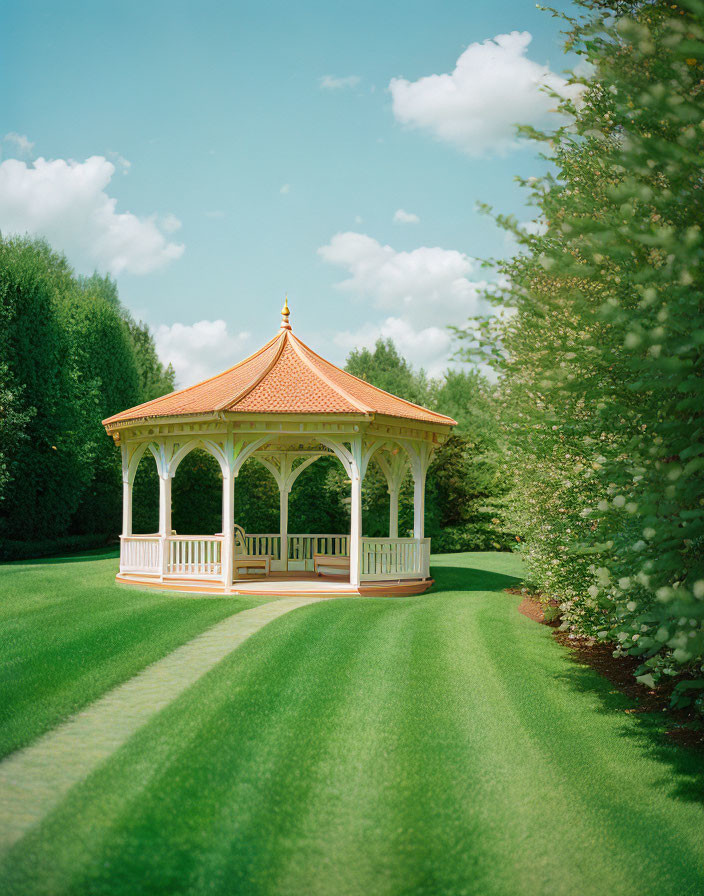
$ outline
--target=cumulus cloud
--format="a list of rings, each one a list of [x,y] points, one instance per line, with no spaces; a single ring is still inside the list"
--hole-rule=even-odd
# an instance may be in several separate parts
[[[433,324],[438,320],[451,324],[462,323],[467,316],[483,312],[487,308],[479,293],[486,284],[468,279],[474,268],[474,261],[462,252],[435,247],[420,247],[411,251],[397,251],[365,234],[348,232],[335,235],[329,244],[317,250],[325,261],[345,268],[350,277],[336,285],[340,290],[371,299],[377,309],[394,314],[418,327]]]
[[[419,223],[420,219],[418,215],[413,213],[410,213],[400,208],[395,213],[393,217],[394,223],[411,224]]]
[[[5,135],[2,142],[8,144],[13,147],[13,151],[22,157],[29,157],[31,154],[35,145],[34,142],[30,141],[26,135],[22,135],[14,132],[10,132]]]
[[[409,359],[414,365],[423,367],[431,377],[439,377],[453,364],[451,357],[453,350],[451,335],[447,328],[432,326],[415,329],[408,321],[395,317],[388,317],[379,324],[369,323],[357,329],[343,331],[335,334],[332,341],[341,349],[345,356],[355,348],[373,348],[378,339],[391,339],[403,357]]]
[[[0,230],[4,233],[28,233],[46,238],[54,248],[64,251],[72,263],[80,270],[102,269],[116,275],[121,273],[146,274],[180,257],[184,250],[184,245],[169,242],[158,225],[155,215],[141,217],[129,212],[117,212],[117,199],[109,196],[106,190],[115,172],[115,166],[103,156],[94,156],[83,162],[62,159],[48,160],[39,157],[31,166],[14,158],[0,163]]]
[[[325,75],[320,78],[320,87],[323,89],[334,90],[348,88],[352,88],[358,85],[361,81],[361,77],[357,75],[353,75],[342,77],[338,77],[331,75]]]
[[[417,82],[395,77],[389,84],[395,118],[402,124],[423,130],[473,156],[481,156],[493,153],[502,154],[520,145],[515,132],[515,124],[542,125],[554,114],[556,100],[545,92],[545,88],[576,99],[581,91],[580,85],[570,85],[546,65],[532,61],[525,55],[533,36],[528,32],[501,33],[492,39],[470,44],[458,59],[453,72],[422,77]]]
[[[155,342],[158,355],[164,364],[171,363],[174,367],[178,387],[187,387],[217,374],[239,362],[251,347],[251,335],[248,331],[230,335],[225,320],[219,319],[214,321],[202,320],[190,325],[179,323],[158,326],[155,331]]]
[[[470,279],[474,266],[474,261],[462,252],[435,247],[420,247],[411,251],[398,251],[364,234],[350,232],[337,234],[329,243],[318,250],[323,260],[346,269],[350,276],[336,285],[340,290],[371,301],[372,306],[386,315],[383,321],[340,333],[335,338],[336,344],[346,351],[356,346],[373,345],[377,338],[392,338],[403,353],[416,364],[422,364],[433,376],[447,368],[452,352],[452,340],[446,324],[461,325],[471,316],[491,313],[491,307],[481,295],[488,285],[486,281]]]

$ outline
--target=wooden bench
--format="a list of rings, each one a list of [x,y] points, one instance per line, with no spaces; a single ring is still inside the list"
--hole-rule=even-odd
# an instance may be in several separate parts
[[[327,568],[337,570],[339,569],[341,574],[345,572],[349,573],[350,565],[350,560],[349,556],[337,555],[331,555],[314,553],[313,556],[315,574],[321,576],[321,568]]]
[[[262,569],[265,576],[269,576],[270,572],[270,568],[271,556],[236,555],[234,559],[234,574],[237,575],[238,570],[243,569],[247,570],[254,569]]]
[[[235,523],[234,528],[234,549],[233,572],[234,577],[237,577],[238,570],[243,569],[246,571],[252,569],[262,569],[264,576],[268,577],[270,573],[271,555],[249,555],[242,552],[246,551],[246,535],[244,529]]]

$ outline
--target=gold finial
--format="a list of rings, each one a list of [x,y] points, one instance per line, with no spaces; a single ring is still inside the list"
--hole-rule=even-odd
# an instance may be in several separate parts
[[[282,318],[281,329],[285,329],[292,330],[289,319],[290,312],[288,306],[287,295],[286,293],[284,305],[281,312]]]

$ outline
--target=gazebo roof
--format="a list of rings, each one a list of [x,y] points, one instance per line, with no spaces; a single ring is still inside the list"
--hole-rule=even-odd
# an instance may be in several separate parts
[[[255,353],[222,373],[197,384],[144,403],[103,420],[106,427],[125,422],[156,418],[211,414],[219,412],[250,414],[306,414],[383,415],[432,424],[457,425],[452,418],[414,404],[384,391],[346,372],[319,356],[293,334],[289,321],[289,310],[285,304],[280,332]]]

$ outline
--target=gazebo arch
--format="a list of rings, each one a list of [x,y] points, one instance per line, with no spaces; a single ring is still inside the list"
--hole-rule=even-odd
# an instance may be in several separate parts
[[[424,537],[425,476],[434,451],[448,437],[455,420],[399,398],[353,376],[320,357],[293,334],[286,303],[279,332],[256,353],[218,376],[112,416],[102,422],[123,453],[123,523],[118,581],[173,589],[249,593],[319,591],[416,593],[429,588],[429,540]],[[350,478],[350,533],[299,535],[288,532],[288,498],[294,482],[316,459],[335,455]],[[171,527],[171,481],[182,459],[197,447],[216,457],[223,476],[222,532],[214,536],[175,534]],[[254,458],[270,471],[280,491],[279,533],[247,533],[235,540],[234,497],[238,473],[247,459]],[[142,536],[132,535],[132,487],[137,466],[146,450],[155,457],[160,482],[159,532]],[[373,459],[386,477],[389,496],[389,537],[370,538],[363,536],[361,492],[366,470]],[[398,499],[401,482],[409,469],[414,481],[414,524],[412,537],[398,537]]]

